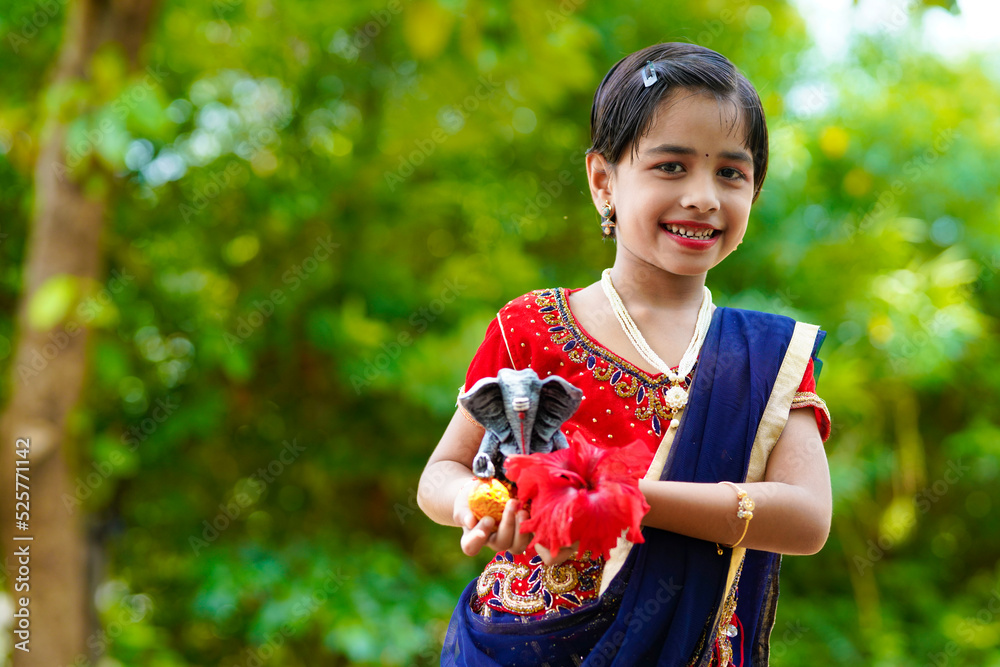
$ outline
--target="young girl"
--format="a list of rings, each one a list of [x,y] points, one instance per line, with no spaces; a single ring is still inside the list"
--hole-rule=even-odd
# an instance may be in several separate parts
[[[503,368],[532,369],[542,378],[557,374],[584,391],[581,407],[561,428],[566,436],[609,448],[641,441],[648,446],[649,468],[638,484],[650,508],[643,521],[643,543],[633,545],[622,538],[607,560],[569,549],[524,554],[532,535],[519,531],[529,513],[510,501],[498,526],[489,516],[477,522],[468,507],[472,462],[485,430],[459,408],[426,466],[417,492],[421,507],[434,522],[462,527],[461,548],[471,557],[486,545],[498,554],[464,592],[450,622],[441,662],[447,665],[766,665],[777,597],[780,554],[814,554],[828,539],[832,501],[823,443],[830,433],[830,416],[815,390],[814,359],[826,332],[782,316],[713,306],[705,275],[740,245],[768,165],[768,139],[762,106],[754,88],[724,56],[693,44],[665,43],[634,52],[611,68],[595,93],[586,166],[593,202],[601,217],[603,233],[616,241],[615,262],[598,283],[583,288],[535,290],[508,303],[491,323],[467,374],[465,388]]]

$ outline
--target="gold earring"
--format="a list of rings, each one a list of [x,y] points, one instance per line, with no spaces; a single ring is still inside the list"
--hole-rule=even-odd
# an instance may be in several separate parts
[[[605,200],[604,207],[599,212],[602,219],[601,223],[603,234],[606,237],[613,235],[616,223],[610,219],[614,213],[613,205],[607,200]]]

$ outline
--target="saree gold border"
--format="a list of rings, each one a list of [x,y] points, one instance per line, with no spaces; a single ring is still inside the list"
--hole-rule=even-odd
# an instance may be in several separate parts
[[[767,462],[771,451],[776,444],[787,421],[791,405],[809,361],[819,328],[817,325],[796,322],[791,339],[778,372],[776,380],[758,427],[752,448],[745,482],[749,483],[763,481]]]
[[[623,536],[627,531],[623,531],[623,535],[619,536],[617,544],[611,551],[602,572],[601,585],[598,595],[603,595],[610,584],[611,580],[618,574],[625,562],[634,544]],[[661,440],[653,459],[643,479],[658,480],[662,473],[673,442],[674,436],[678,429],[668,427],[667,432]],[[683,415],[683,409],[672,416],[679,421]]]
[[[817,325],[796,322],[792,335],[763,414],[759,423],[751,451],[745,483],[763,482],[768,458],[783,430],[788,418],[791,405],[809,361],[819,328]],[[746,553],[746,548],[736,547],[732,551],[727,579],[722,596],[717,605],[716,617],[710,627],[717,632],[719,623],[718,616],[730,592],[737,573]]]

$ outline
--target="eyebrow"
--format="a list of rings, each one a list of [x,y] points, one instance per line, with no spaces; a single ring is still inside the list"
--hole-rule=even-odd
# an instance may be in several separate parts
[[[671,154],[690,155],[695,155],[699,153],[692,148],[679,145],[663,144],[643,151],[645,155]],[[742,162],[752,166],[753,162],[751,157],[747,152],[741,151],[724,151],[718,155],[723,158]]]

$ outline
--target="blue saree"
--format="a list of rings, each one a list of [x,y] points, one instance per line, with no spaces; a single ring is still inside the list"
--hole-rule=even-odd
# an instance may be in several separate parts
[[[580,665],[600,667],[611,665],[708,666],[713,659],[719,627],[727,601],[735,602],[742,629],[732,646],[734,664],[757,667],[767,664],[769,639],[778,593],[779,554],[726,547],[719,556],[714,543],[644,526],[642,545],[625,545],[616,566],[605,568],[606,585],[597,601],[572,612],[537,619],[480,617],[470,607],[477,580],[465,588],[452,616],[442,652],[442,665]],[[729,308],[716,308],[690,386],[690,398],[671,443],[665,437],[657,456],[663,469],[656,479],[702,483],[762,481],[768,455],[784,426],[795,390],[810,358],[815,358],[826,332],[783,316]],[[739,597],[732,597],[738,583]]]

